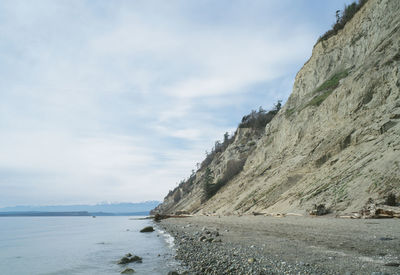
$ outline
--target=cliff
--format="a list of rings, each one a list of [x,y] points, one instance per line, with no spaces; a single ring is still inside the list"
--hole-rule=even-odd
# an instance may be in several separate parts
[[[333,211],[340,213],[358,211],[365,205],[369,198],[379,201],[384,199],[390,192],[400,196],[400,8],[400,1],[384,0],[369,0],[338,33],[315,44],[311,57],[297,74],[291,95],[283,107],[261,132],[245,128],[239,128],[233,140],[223,152],[217,153],[209,164],[201,168],[166,197],[164,201],[154,212],[165,213],[183,212],[203,214],[237,214],[257,212],[292,212],[303,213],[313,205],[323,203]],[[205,197],[204,186],[219,183],[224,180],[215,194]]]

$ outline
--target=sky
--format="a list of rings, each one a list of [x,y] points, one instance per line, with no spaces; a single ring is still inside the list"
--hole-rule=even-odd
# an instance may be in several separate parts
[[[225,132],[232,133],[244,115],[261,106],[269,110],[279,99],[285,102],[290,94],[296,73],[308,59],[319,36],[329,29],[335,20],[335,11],[344,7],[346,0],[170,0],[131,0],[86,0],[1,0],[0,8],[0,207],[19,205],[42,205],[160,200],[183,179],[187,178],[217,140],[221,140]]]

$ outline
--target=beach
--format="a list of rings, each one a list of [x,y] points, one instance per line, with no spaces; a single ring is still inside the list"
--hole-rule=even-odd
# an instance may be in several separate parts
[[[189,274],[369,274],[373,275],[384,274],[400,274],[400,219],[341,219],[333,217],[302,217],[288,216],[280,218],[267,216],[250,216],[196,216],[184,218],[173,218],[162,220],[158,225],[174,236],[177,250],[176,257],[186,267]]]

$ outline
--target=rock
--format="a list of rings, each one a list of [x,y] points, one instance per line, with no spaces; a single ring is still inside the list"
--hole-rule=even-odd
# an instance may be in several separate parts
[[[123,257],[123,259],[122,257],[118,263],[119,264],[125,264],[130,263],[130,261],[128,257]]]
[[[168,275],[178,275],[180,274],[176,271],[172,271],[168,272]]]
[[[386,266],[399,267],[400,265],[400,263],[396,262],[390,262],[383,264]]]
[[[386,241],[395,240],[392,238],[386,237],[382,237],[378,239],[382,241]]]
[[[312,215],[318,216],[325,215],[329,213],[328,209],[326,208],[324,204],[320,204],[318,205],[314,204],[313,209],[309,211],[309,214]]]
[[[203,241],[207,238],[205,236],[201,236],[198,240],[201,241]]]
[[[249,258],[248,260],[248,264],[249,263],[251,264],[255,262],[255,259],[253,258]]]
[[[154,228],[152,226],[148,226],[146,227],[145,227],[141,230],[140,231],[141,233],[152,232],[154,231]]]
[[[138,256],[130,254],[129,252],[127,255],[129,254],[132,256],[125,256],[118,261],[118,264],[122,264],[120,265],[127,264],[133,262],[143,263],[142,262],[142,258]]]
[[[119,273],[123,274],[131,274],[135,272],[135,270],[130,268],[127,268],[125,269]]]

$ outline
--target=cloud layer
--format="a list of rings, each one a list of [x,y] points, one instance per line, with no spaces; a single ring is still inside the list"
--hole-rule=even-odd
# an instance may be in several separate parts
[[[261,105],[269,108],[279,99],[285,100],[289,95],[295,74],[310,55],[313,44],[334,20],[334,11],[343,7],[343,1],[333,1],[322,5],[319,0],[287,1],[105,1],[33,1],[19,0],[0,2],[0,178],[0,206],[23,204],[48,204],[93,203],[101,201],[137,201],[160,199],[193,169],[216,139],[221,139],[224,131],[233,131],[242,116]]]

